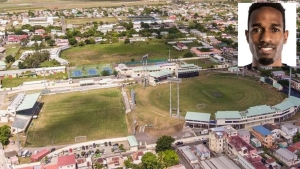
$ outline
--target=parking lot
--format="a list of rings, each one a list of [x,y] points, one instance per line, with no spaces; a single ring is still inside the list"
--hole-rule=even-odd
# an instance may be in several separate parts
[[[99,158],[104,156],[105,155],[111,155],[115,153],[118,153],[125,152],[131,149],[130,148],[128,141],[123,140],[125,141],[117,141],[113,142],[111,141],[107,141],[99,143],[99,141],[83,143],[78,144],[70,146],[67,147],[69,148],[64,148],[57,150],[54,148],[51,149],[51,153],[48,154],[46,158],[44,158],[44,164],[56,164],[57,162],[58,156],[63,156],[71,154],[75,154],[76,159],[93,157],[94,158]],[[28,152],[31,154],[29,155],[34,154],[38,152],[39,151],[36,151],[32,152]]]

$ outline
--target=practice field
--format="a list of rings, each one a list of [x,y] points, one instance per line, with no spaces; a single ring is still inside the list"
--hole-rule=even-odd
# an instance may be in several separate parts
[[[153,40],[148,43],[144,42],[137,42],[129,44],[124,44],[124,42],[121,42],[113,44],[101,44],[87,45],[83,47],[75,47],[62,51],[61,57],[67,60],[74,66],[82,65],[99,64],[106,64],[115,62],[116,63],[125,62],[129,62],[132,58],[136,61],[142,60],[142,56],[149,53],[149,60],[154,59],[159,59],[163,58],[167,59],[169,56],[169,49],[171,54],[171,58],[183,56],[186,52],[182,51],[178,51],[169,45],[166,45],[162,42],[158,42]]]
[[[120,89],[114,89],[107,89],[93,90],[82,92],[68,93],[44,96],[43,96],[42,100],[44,104],[42,111],[37,119],[32,122],[33,125],[29,127],[27,146],[42,146],[74,143],[77,136],[87,136],[87,140],[93,140],[107,138],[122,137],[128,134],[124,112],[122,98],[120,93]]]
[[[271,88],[267,85],[262,85],[252,77],[237,77],[236,74],[225,74],[201,73],[199,77],[184,79],[180,86],[180,115],[184,117],[187,111],[211,113],[213,119],[215,111],[243,111],[252,106],[267,104],[271,106],[281,102],[286,96],[286,95]],[[154,124],[153,134],[160,134],[159,131],[167,131],[167,129],[171,129],[175,123],[180,123],[180,120],[175,121],[175,118],[169,118],[169,101],[170,95],[169,88],[169,84],[165,84],[154,87],[146,87],[148,88],[138,87],[135,88],[137,101],[136,112],[136,116],[140,125],[145,124]],[[175,88],[177,87],[174,83],[172,90],[175,95]],[[177,108],[177,103],[175,100],[172,107]],[[198,105],[205,104],[205,108]],[[180,124],[184,124],[182,120]],[[175,126],[178,130],[178,125]],[[165,127],[165,130],[160,129]],[[171,130],[175,131],[176,129]]]

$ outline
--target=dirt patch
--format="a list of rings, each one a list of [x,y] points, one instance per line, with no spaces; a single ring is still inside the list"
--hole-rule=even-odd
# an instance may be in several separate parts
[[[166,127],[162,128],[145,128],[145,132],[149,134],[150,136],[154,137],[158,137],[164,135],[173,135],[177,133],[183,129],[183,126],[184,122],[183,122],[170,126],[166,125]]]

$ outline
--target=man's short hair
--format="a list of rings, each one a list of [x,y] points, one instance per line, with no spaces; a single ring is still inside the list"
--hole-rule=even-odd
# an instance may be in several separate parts
[[[249,30],[249,25],[250,17],[253,11],[262,7],[271,7],[275,9],[276,9],[281,12],[283,20],[283,29],[285,32],[285,10],[281,4],[282,3],[253,3],[249,8],[248,23],[248,28]]]

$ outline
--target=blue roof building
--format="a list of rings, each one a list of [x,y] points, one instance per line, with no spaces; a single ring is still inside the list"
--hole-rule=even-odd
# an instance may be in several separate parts
[[[265,137],[271,134],[272,134],[272,132],[263,126],[261,125],[259,126],[255,126],[254,125],[253,130],[259,133],[263,136]]]

